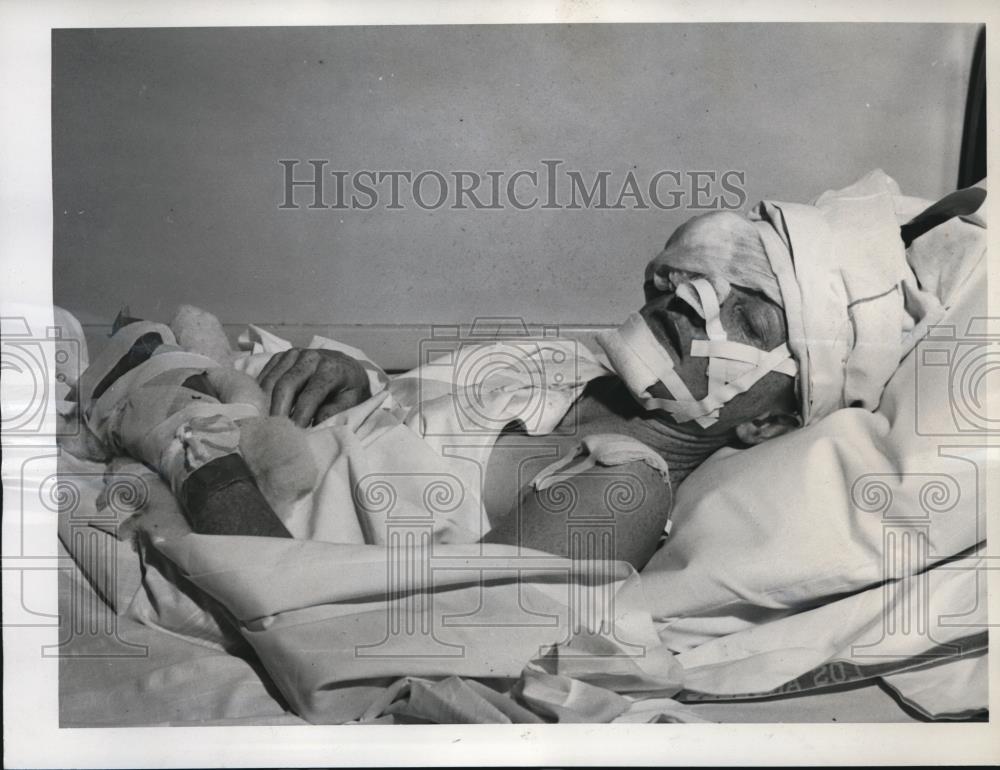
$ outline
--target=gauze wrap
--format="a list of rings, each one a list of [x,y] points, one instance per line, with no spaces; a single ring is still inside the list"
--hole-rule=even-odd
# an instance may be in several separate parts
[[[907,259],[895,203],[901,196],[898,185],[881,170],[876,170],[844,189],[822,193],[811,205],[763,201],[749,215],[759,233],[780,290],[788,326],[788,344],[799,365],[799,396],[803,424],[813,423],[841,407],[852,406],[873,410],[878,406],[885,386],[904,356],[943,313],[943,307],[934,295],[921,289]]]
[[[690,275],[702,275],[710,281],[721,303],[728,296],[731,284],[761,292],[772,301],[780,305],[782,301],[779,285],[769,265],[753,225],[735,212],[712,212],[694,218],[683,224],[675,231],[660,254],[651,261],[647,275],[661,292],[667,288],[667,274],[675,270]]]
[[[784,308],[788,330],[788,345],[799,367],[797,385],[803,424],[813,423],[842,406],[857,406],[872,410],[878,406],[883,389],[904,356],[944,313],[937,296],[922,289],[911,268],[900,233],[906,201],[896,182],[877,169],[846,188],[826,192],[809,205],[765,200],[753,209],[748,220],[730,212],[715,212],[685,223],[650,264],[647,275],[661,291],[669,287],[672,271],[705,276],[723,302],[731,284],[758,291]]]

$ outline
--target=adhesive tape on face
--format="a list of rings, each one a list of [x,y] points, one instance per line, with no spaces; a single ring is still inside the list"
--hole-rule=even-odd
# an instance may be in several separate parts
[[[749,345],[728,340],[721,322],[721,310],[719,300],[710,282],[701,277],[677,286],[676,297],[690,305],[705,322],[707,340],[692,340],[690,355],[708,358],[708,394],[700,400],[696,400],[675,369],[673,360],[652,332],[640,313],[633,313],[618,329],[598,334],[598,341],[613,366],[633,395],[646,409],[667,411],[678,423],[693,420],[705,428],[717,422],[721,406],[737,395],[747,390],[772,370],[795,377],[798,368],[785,343],[770,351],[764,351]],[[673,399],[656,398],[648,391],[657,383],[662,383]]]
[[[674,368],[673,360],[652,333],[641,314],[633,313],[618,329],[598,334],[598,342],[604,350],[613,366],[632,394],[646,409],[668,411],[679,423],[697,418],[701,424],[710,424],[715,421],[707,416],[715,407],[706,410],[707,405],[696,400]],[[674,398],[670,399],[659,399],[652,396],[648,390],[659,381]]]

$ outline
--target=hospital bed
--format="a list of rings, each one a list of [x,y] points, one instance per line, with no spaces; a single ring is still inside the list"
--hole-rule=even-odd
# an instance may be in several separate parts
[[[944,319],[902,362],[875,414],[849,408],[803,430],[747,451],[722,449],[678,489],[671,534],[641,574],[610,579],[617,604],[607,609],[637,636],[610,641],[615,653],[643,648],[646,662],[630,670],[628,654],[549,662],[536,642],[551,631],[514,641],[539,653],[493,666],[489,655],[467,655],[463,664],[415,662],[352,668],[357,638],[329,636],[321,655],[338,661],[296,701],[296,683],[280,675],[283,646],[233,632],[234,615],[244,610],[225,601],[227,586],[208,589],[190,576],[224,570],[196,550],[167,555],[114,536],[133,502],[122,489],[118,507],[107,507],[106,466],[61,454],[59,486],[39,491],[59,503],[60,575],[60,724],[65,727],[148,725],[278,725],[333,721],[389,722],[468,721],[505,722],[564,721],[588,715],[601,721],[874,722],[987,719],[985,493],[985,370],[998,331],[987,323],[987,263],[981,247],[969,243],[940,271],[935,289],[948,310]],[[960,187],[977,181],[982,89],[973,73]],[[491,601],[487,591],[462,605],[463,587],[448,592],[452,617],[473,614]],[[466,643],[508,633],[494,614],[490,624],[453,631]],[[387,617],[378,609],[322,619],[339,632],[343,618]],[[359,571],[384,570],[385,560],[351,562]],[[536,659],[532,676],[520,675],[530,657]],[[533,600],[553,598],[538,588]],[[360,598],[342,598],[341,610]]]
[[[292,724],[304,722],[550,721],[895,722],[928,719],[984,720],[987,711],[984,380],[993,332],[986,320],[986,261],[982,241],[961,242],[936,275],[934,288],[948,311],[942,322],[901,362],[876,413],[847,408],[807,428],[750,450],[721,449],[678,488],[672,533],[641,574],[619,574],[586,589],[619,624],[612,633],[558,641],[569,620],[559,614],[566,601],[552,585],[568,590],[581,581],[520,574],[477,589],[459,575],[463,563],[441,551],[435,586],[434,650],[423,658],[404,647],[364,657],[379,643],[356,644],[373,627],[393,622],[364,581],[384,580],[385,552],[310,549],[280,554],[262,544],[270,538],[246,538],[230,548],[205,547],[204,537],[188,548],[137,547],[114,534],[129,514],[128,492],[105,488],[107,466],[61,454],[58,484],[73,494],[47,492],[59,502],[59,537],[68,568],[60,576],[60,712],[62,726],[193,724]],[[322,581],[332,577],[360,588],[323,595]],[[510,609],[529,610],[528,630],[518,630]],[[267,587],[242,595],[255,576]],[[455,622],[484,612],[484,622]],[[280,342],[265,334],[262,349]],[[464,650],[450,661],[447,649]]]

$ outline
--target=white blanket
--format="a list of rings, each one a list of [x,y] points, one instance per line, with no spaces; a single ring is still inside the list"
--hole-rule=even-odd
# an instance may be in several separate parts
[[[517,681],[521,702],[558,720],[690,718],[673,699],[749,697],[799,691],[880,675],[928,715],[966,714],[985,705],[985,586],[976,549],[982,547],[981,477],[986,463],[975,434],[955,426],[954,403],[947,399],[953,365],[922,365],[942,358],[942,349],[958,360],[968,343],[969,324],[978,314],[986,282],[975,276],[974,246],[962,241],[961,264],[969,268],[963,281],[947,277],[951,340],[932,340],[938,358],[919,345],[890,384],[879,414],[845,409],[817,425],[748,452],[720,452],[679,488],[674,531],[640,578],[624,565],[579,565],[543,554],[475,543],[482,530],[476,455],[505,422],[523,415],[539,384],[532,377],[539,370],[552,377],[532,431],[546,432],[565,412],[589,379],[605,370],[590,352],[556,340],[540,349],[519,345],[487,354],[526,365],[494,370],[492,387],[475,382],[477,400],[417,373],[310,432],[310,441],[325,473],[316,490],[287,514],[295,540],[188,535],[142,546],[145,564],[141,586],[103,579],[119,610],[150,625],[222,648],[235,643],[227,628],[234,623],[295,711],[313,722],[377,719],[398,709],[392,699],[471,697],[469,688],[429,685],[450,676]],[[454,405],[465,398],[485,420],[467,443],[471,461],[449,454],[461,429]],[[254,330],[257,347],[240,365],[249,371],[286,343]],[[71,511],[63,517],[64,541],[73,550]],[[388,381],[371,367],[376,390]],[[531,366],[538,356],[550,356],[551,366]],[[172,500],[156,496],[155,505],[168,508]]]

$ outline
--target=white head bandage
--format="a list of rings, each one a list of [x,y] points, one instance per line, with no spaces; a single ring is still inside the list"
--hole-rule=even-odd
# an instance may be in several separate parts
[[[788,346],[798,367],[796,384],[801,422],[806,426],[843,407],[878,408],[884,389],[905,355],[944,313],[944,306],[936,294],[941,275],[939,249],[928,247],[934,258],[919,257],[916,240],[908,250],[899,230],[912,204],[885,173],[877,169],[846,188],[827,191],[809,205],[764,200],[744,218],[734,212],[714,211],[690,219],[674,231],[663,250],[648,264],[644,278],[647,297],[672,290],[701,276],[711,282],[721,305],[733,285],[756,292],[782,308],[786,322]],[[709,364],[724,356],[709,331]],[[702,301],[695,287],[675,291],[689,303]],[[965,205],[970,211],[983,202],[981,193]],[[690,353],[706,354],[700,342]],[[969,238],[979,237],[966,229]]]
[[[596,338],[612,365],[634,396],[647,410],[665,410],[678,422],[696,421],[701,427],[708,427],[718,421],[721,407],[738,394],[744,392],[772,370],[794,376],[798,369],[787,345],[783,344],[768,352],[742,343],[728,340],[721,322],[720,300],[710,282],[704,278],[696,278],[678,285],[675,295],[693,308],[704,321],[708,340],[692,340],[690,355],[708,358],[708,393],[701,400],[695,399],[675,369],[673,360],[649,328],[641,314],[635,312],[617,329],[599,333]],[[648,389],[660,382],[674,398],[668,399],[654,397]]]
[[[901,217],[897,218],[896,203],[904,200],[896,183],[879,169],[843,189],[827,191],[811,205],[763,201],[750,213],[780,288],[788,329],[788,344],[799,364],[800,415],[806,426],[846,406],[877,409],[886,385],[906,355],[932,324],[937,323],[945,310],[938,298],[919,281],[910,264],[900,232]]]

